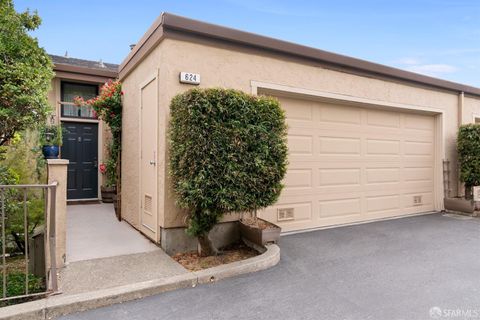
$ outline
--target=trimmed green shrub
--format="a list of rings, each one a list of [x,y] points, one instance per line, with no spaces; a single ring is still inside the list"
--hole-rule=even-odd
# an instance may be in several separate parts
[[[252,211],[266,207],[276,202],[283,187],[282,183],[287,167],[287,145],[286,140],[287,130],[284,113],[276,99],[262,96],[253,96],[237,90],[214,88],[210,89],[193,89],[174,97],[171,103],[171,117],[169,131],[170,172],[172,177],[174,190],[177,196],[177,203],[180,207],[188,209],[189,217],[187,233],[198,238],[204,256],[218,253],[208,238],[208,233],[225,213]]]
[[[458,133],[457,144],[458,158],[460,170],[460,180],[465,183],[466,191],[465,193],[467,198],[471,198],[471,188],[474,186],[480,185],[480,124],[469,124],[460,126]]]

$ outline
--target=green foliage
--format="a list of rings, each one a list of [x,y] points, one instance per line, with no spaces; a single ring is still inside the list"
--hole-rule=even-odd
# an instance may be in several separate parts
[[[215,89],[194,89],[178,95],[171,102],[171,117],[169,131],[170,172],[173,179],[173,187],[177,196],[177,202],[180,207],[189,209],[190,215],[188,233],[194,236],[206,235],[225,213],[251,211],[269,206],[277,201],[283,186],[281,182],[286,172],[287,164],[287,152],[285,115],[276,99],[262,96],[252,96],[240,91],[214,88]]]
[[[0,162],[0,184],[36,184],[45,182],[46,176],[44,161],[42,156],[38,147],[39,142],[38,131],[32,130],[20,134],[16,134],[9,145],[2,147],[4,155]],[[15,253],[20,253],[24,252],[25,245],[24,240],[24,223],[23,190],[15,189],[8,189],[5,195],[6,201],[6,212],[7,222],[5,227],[6,231],[8,251]],[[27,192],[28,226],[28,233],[33,234],[36,228],[44,223],[44,201],[41,189]]]
[[[25,286],[26,282],[26,278],[25,273],[17,272],[7,274],[6,285],[7,297],[11,297],[23,295],[26,293]],[[39,293],[45,291],[45,286],[43,278],[36,276],[32,274],[29,274],[28,285],[28,293]],[[0,277],[0,295],[4,296],[3,295],[3,277]],[[0,306],[6,306],[4,305],[14,304],[12,300],[9,302],[3,302]]]
[[[12,0],[0,0],[0,7],[0,139],[0,147],[12,139],[15,133],[45,121],[47,115],[51,109],[48,103],[47,97],[53,75],[52,62],[44,49],[39,47],[37,39],[30,36],[27,32],[37,29],[41,23],[41,19],[36,12],[32,14],[28,12],[16,13]]]
[[[457,141],[458,158],[460,169],[460,180],[465,183],[466,188],[474,186],[480,185],[480,124],[469,124],[467,125],[462,125],[459,129]]]
[[[63,142],[63,134],[64,128],[59,124],[57,125],[45,125],[40,127],[40,145],[43,146],[62,146]]]

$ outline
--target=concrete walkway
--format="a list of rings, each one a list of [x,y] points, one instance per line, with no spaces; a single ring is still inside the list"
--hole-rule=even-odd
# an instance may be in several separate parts
[[[112,257],[81,261],[71,263],[60,271],[59,280],[59,289],[64,294],[74,294],[110,288],[152,280],[155,280],[188,273],[189,272],[160,249],[155,251]]]
[[[213,284],[169,292],[135,301],[66,316],[60,319],[79,320],[96,319],[109,320],[204,319],[339,319],[359,320],[442,319],[474,319],[461,316],[445,316],[456,310],[480,312],[480,219],[457,219],[455,216],[427,215],[291,235],[282,238],[280,243],[282,252],[281,262],[276,267],[257,273],[229,279]]]
[[[67,220],[66,259],[67,263],[109,257],[132,254],[154,251],[160,250],[159,248],[124,221],[120,222],[116,219],[113,207],[113,204],[87,204],[83,205],[71,205],[67,206]]]
[[[112,204],[89,204],[87,205],[71,205],[67,207],[67,265],[59,273],[59,290],[65,294],[73,294],[109,288],[182,274],[189,272],[178,264],[159,248],[125,222],[120,222],[116,219]]]

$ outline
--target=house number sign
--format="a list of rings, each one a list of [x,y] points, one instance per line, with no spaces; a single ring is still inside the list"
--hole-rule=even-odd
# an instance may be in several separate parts
[[[180,75],[180,83],[192,84],[196,85],[200,84],[200,74],[193,73],[187,72],[181,72]]]

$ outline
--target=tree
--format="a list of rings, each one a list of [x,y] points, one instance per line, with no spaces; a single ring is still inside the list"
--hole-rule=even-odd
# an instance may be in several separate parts
[[[225,213],[255,211],[273,204],[278,198],[283,187],[282,182],[287,166],[287,152],[285,115],[276,99],[262,96],[252,96],[240,91],[214,88],[215,89],[194,89],[178,95],[171,102],[171,115],[169,133],[170,172],[173,183],[173,188],[177,196],[177,204],[189,212],[187,233],[199,239],[202,256],[219,253],[208,237],[209,232]]]
[[[480,152],[479,154],[480,146],[480,125],[476,124],[468,124],[460,126],[458,133],[457,143],[458,159],[460,170],[460,180],[465,183],[465,198],[470,199],[472,195],[472,187],[480,185]]]
[[[37,29],[42,22],[36,11],[32,14],[28,11],[21,13],[15,11],[12,0],[0,0],[0,147],[12,139],[15,133],[36,124],[43,123],[50,110],[47,97],[53,75],[52,62],[44,49],[39,47],[37,39],[30,36],[27,32]]]

